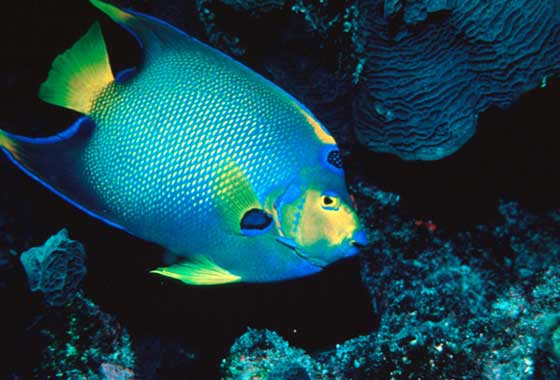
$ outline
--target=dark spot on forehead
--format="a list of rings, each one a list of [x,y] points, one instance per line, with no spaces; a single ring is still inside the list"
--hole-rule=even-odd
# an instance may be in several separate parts
[[[336,150],[333,150],[328,154],[327,159],[328,163],[335,167],[342,170],[343,166],[342,156],[339,149]]]

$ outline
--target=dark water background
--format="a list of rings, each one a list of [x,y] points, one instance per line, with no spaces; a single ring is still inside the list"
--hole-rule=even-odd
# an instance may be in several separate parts
[[[354,260],[338,264],[319,276],[279,284],[243,285],[209,288],[186,287],[145,273],[160,264],[160,248],[113,229],[85,215],[35,183],[2,158],[0,162],[1,198],[8,200],[6,213],[18,215],[18,228],[29,236],[31,245],[38,245],[62,227],[68,227],[73,238],[84,243],[88,254],[88,275],[85,281],[85,293],[106,312],[116,315],[134,336],[158,336],[180,341],[201,356],[200,371],[211,378],[217,377],[217,366],[235,338],[249,327],[274,329],[294,344],[312,352],[375,329],[377,321],[368,296],[360,281],[358,261]],[[418,219],[430,220],[451,230],[460,230],[476,224],[489,223],[498,219],[497,206],[500,197],[519,201],[523,207],[537,211],[560,207],[558,172],[560,158],[558,120],[560,105],[560,81],[552,79],[547,87],[526,94],[507,111],[492,109],[481,115],[476,135],[457,153],[438,162],[405,162],[395,157],[369,152],[358,146],[354,146],[346,163],[350,182],[358,178],[400,195],[403,203]],[[3,11],[0,24],[2,40],[0,67],[0,122],[4,129],[26,135],[49,135],[68,127],[78,115],[74,112],[42,103],[36,97],[38,86],[45,79],[53,59],[79,39],[99,15],[86,1],[19,1]],[[102,24],[115,72],[138,62],[141,54],[133,38],[103,17]],[[274,44],[259,43],[255,37],[254,52],[243,61],[255,69],[259,69],[259,49],[275,49]],[[194,18],[186,23],[188,32],[201,39],[205,40],[200,23]],[[232,21],[232,25],[249,28],[246,23]],[[14,357],[24,365],[26,357]],[[12,305],[1,305],[4,310]]]

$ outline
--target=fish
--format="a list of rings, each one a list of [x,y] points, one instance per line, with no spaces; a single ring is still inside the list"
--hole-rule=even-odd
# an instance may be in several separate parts
[[[368,241],[347,189],[341,153],[334,138],[307,108],[287,92],[245,65],[157,18],[99,0],[90,0],[91,4],[134,36],[142,49],[142,59],[138,66],[113,74],[102,30],[98,21],[70,48],[55,59],[46,80],[39,87],[38,96],[43,102],[79,112],[81,116],[70,127],[52,136],[31,138],[0,130],[0,148],[17,167],[51,191],[91,216],[141,239],[160,245],[166,251],[167,263],[151,272],[192,285],[215,285],[239,282],[256,283],[282,281],[316,274],[334,262],[357,254]]]

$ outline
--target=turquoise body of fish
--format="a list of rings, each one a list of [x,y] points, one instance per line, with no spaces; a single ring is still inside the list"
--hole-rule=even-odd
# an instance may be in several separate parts
[[[144,61],[126,75],[113,75],[100,26],[96,22],[83,37],[54,61],[47,79],[40,87],[39,97],[46,102],[80,112],[85,115],[61,134],[44,138],[27,138],[0,131],[0,145],[10,159],[24,171],[54,192],[89,214],[131,234],[164,247],[173,259],[172,264],[152,271],[190,284],[219,284],[242,281],[249,282],[279,281],[313,274],[335,261],[355,254],[367,242],[346,188],[340,153],[332,136],[306,108],[286,92],[242,64],[155,18],[119,8],[99,0],[89,0],[92,4],[133,34],[141,44]]]

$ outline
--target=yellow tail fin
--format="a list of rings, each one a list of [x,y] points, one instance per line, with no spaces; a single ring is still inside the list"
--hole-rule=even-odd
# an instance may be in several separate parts
[[[47,79],[40,87],[39,96],[43,101],[80,112],[88,115],[96,98],[105,87],[114,80],[110,65],[107,51],[99,23],[95,22],[85,35],[68,50],[56,58],[53,63]]]
[[[9,152],[15,158],[19,160],[19,157],[17,143],[12,139],[3,131],[0,128],[0,148],[3,148]]]

